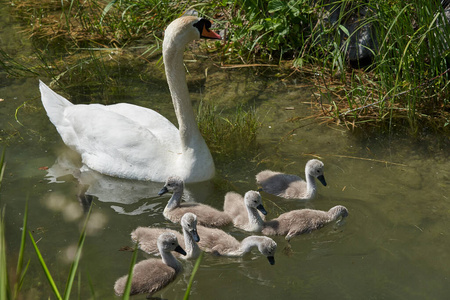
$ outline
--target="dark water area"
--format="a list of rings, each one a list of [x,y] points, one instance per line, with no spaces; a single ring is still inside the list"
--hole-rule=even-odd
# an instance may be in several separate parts
[[[194,106],[201,100],[215,104],[227,111],[242,103],[255,106],[262,127],[258,132],[259,153],[250,159],[236,159],[217,165],[217,176],[209,183],[187,185],[189,200],[203,202],[222,210],[225,193],[232,189],[241,194],[256,187],[255,176],[260,170],[269,169],[304,176],[304,164],[313,157],[324,161],[327,186],[319,186],[316,198],[312,200],[286,200],[262,192],[262,198],[270,219],[290,210],[305,208],[327,210],[336,205],[345,205],[350,212],[343,226],[331,224],[320,230],[294,238],[289,244],[281,237],[274,237],[278,247],[273,267],[256,250],[240,259],[205,255],[195,278],[190,299],[447,299],[450,292],[450,233],[450,168],[448,138],[427,133],[414,137],[401,128],[390,134],[376,129],[353,132],[344,127],[312,119],[296,122],[287,122],[294,117],[307,117],[315,113],[310,104],[313,91],[306,80],[281,80],[268,76],[260,69],[220,69],[205,63],[187,62],[189,87]],[[9,269],[14,269],[19,247],[25,203],[28,198],[29,208],[28,225],[59,288],[63,289],[85,217],[85,205],[79,201],[80,178],[68,171],[79,166],[64,158],[71,155],[48,118],[41,104],[37,77],[13,79],[0,72],[0,142],[6,146],[6,169],[1,188],[0,204],[6,211],[5,222]],[[84,299],[119,299],[112,290],[115,280],[128,272],[132,252],[119,250],[126,246],[133,247],[129,233],[138,226],[166,227],[179,230],[178,225],[170,223],[161,214],[170,196],[158,197],[156,193],[162,187],[160,183],[146,183],[115,179],[92,173],[88,179],[92,181],[93,205],[80,265],[80,276],[76,280],[72,295]],[[161,66],[148,63],[146,81],[130,76],[122,85],[131,92],[106,96],[104,92],[89,95],[90,88],[61,91],[68,99],[78,103],[104,103],[127,102],[156,109],[173,121],[175,117]],[[22,290],[25,299],[40,299],[53,298],[51,289],[28,240],[24,260],[31,260]],[[14,21],[2,7],[0,47],[12,55],[15,49],[29,51],[27,38],[17,33]],[[183,297],[194,261],[182,261],[184,270],[171,285],[155,295],[168,299],[179,299]],[[231,227],[222,228],[240,240],[249,234]],[[48,168],[68,173],[52,181],[48,176]],[[140,251],[138,261],[149,257]],[[57,159],[62,168],[53,168]],[[90,284],[95,292],[95,297],[91,295]],[[145,294],[133,299],[145,299]]]

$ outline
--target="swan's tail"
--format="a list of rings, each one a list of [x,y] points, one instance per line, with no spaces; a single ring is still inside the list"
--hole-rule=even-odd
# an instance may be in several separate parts
[[[71,102],[56,93],[40,80],[39,81],[39,86],[41,94],[41,99],[48,116],[51,122],[56,125],[61,123],[61,120],[65,117],[63,112],[66,107],[74,105]]]

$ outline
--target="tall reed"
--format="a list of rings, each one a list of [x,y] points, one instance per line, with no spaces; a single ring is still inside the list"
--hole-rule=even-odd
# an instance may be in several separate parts
[[[20,295],[20,291],[22,287],[28,268],[30,262],[29,259],[24,268],[24,254],[26,241],[26,237],[28,217],[28,198],[27,196],[23,221],[21,239],[15,273],[15,277],[11,278],[9,271],[9,263],[7,260],[8,255],[7,254],[5,234],[5,217],[6,207],[2,208],[0,216],[0,300],[18,299]],[[0,160],[0,189],[3,179],[4,171],[6,166],[5,161],[5,154],[6,148],[3,148],[2,154]],[[14,280],[13,290],[11,290],[10,284],[10,280]]]

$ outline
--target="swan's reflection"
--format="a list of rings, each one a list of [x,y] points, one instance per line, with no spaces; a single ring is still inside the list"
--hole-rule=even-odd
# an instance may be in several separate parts
[[[48,169],[46,178],[51,182],[57,183],[71,180],[75,178],[79,184],[78,198],[83,207],[88,207],[92,201],[92,196],[97,197],[99,201],[107,203],[116,203],[110,207],[119,214],[137,215],[149,212],[154,210],[157,204],[153,203],[146,203],[135,209],[129,210],[129,206],[138,202],[143,199],[159,198],[158,193],[165,183],[133,180],[117,178],[101,174],[82,165],[78,154],[67,147],[58,157],[52,167]],[[203,202],[213,193],[213,183],[209,181],[199,183],[186,184],[183,197],[183,201]]]

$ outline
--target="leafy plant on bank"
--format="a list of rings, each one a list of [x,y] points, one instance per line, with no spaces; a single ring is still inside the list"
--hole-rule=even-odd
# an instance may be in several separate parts
[[[334,2],[335,9],[341,8],[338,20],[334,23],[327,22],[327,18],[319,18],[307,44],[295,62],[298,67],[302,67],[305,60],[316,60],[320,57],[321,67],[316,68],[316,84],[323,95],[322,100],[326,107],[323,111],[334,119],[352,123],[381,122],[391,127],[395,123],[406,120],[413,132],[417,131],[420,123],[427,124],[449,120],[449,83],[450,41],[449,26],[442,8],[438,1],[411,0],[407,1],[365,1],[357,2],[345,0]],[[376,46],[372,49],[373,61],[365,70],[349,69],[347,51],[350,47],[351,38],[358,32],[350,33],[344,26],[350,20],[360,15],[360,11],[363,7],[368,9],[368,13],[360,21],[359,30],[373,29]],[[323,1],[322,11],[319,15],[328,16],[330,9],[327,1]]]

